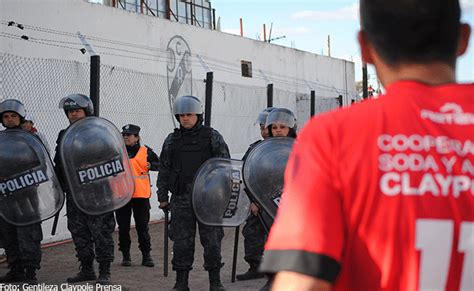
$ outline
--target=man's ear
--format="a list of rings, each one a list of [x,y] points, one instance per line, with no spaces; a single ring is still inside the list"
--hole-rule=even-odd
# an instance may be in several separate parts
[[[459,39],[457,52],[457,56],[460,56],[464,54],[467,50],[471,33],[471,28],[469,24],[463,23],[460,27],[460,35]]]
[[[360,48],[362,61],[364,63],[371,64],[375,63],[373,61],[372,51],[373,49],[367,38],[366,33],[362,30],[358,32],[358,36],[357,36]]]

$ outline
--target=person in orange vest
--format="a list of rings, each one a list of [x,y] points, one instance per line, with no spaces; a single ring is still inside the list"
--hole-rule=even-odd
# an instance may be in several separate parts
[[[123,207],[115,211],[116,219],[119,229],[119,249],[123,254],[122,266],[131,266],[130,248],[131,244],[130,233],[131,214],[133,213],[138,238],[139,248],[142,253],[142,265],[148,267],[154,267],[154,263],[150,253],[151,249],[151,245],[148,225],[150,218],[150,204],[149,199],[151,195],[149,171],[158,171],[159,159],[155,152],[150,147],[140,145],[140,127],[132,124],[128,124],[122,127],[122,134],[130,160],[135,182],[135,190],[130,202]]]

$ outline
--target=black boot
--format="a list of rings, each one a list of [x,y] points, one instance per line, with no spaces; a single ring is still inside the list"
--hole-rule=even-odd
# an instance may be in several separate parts
[[[185,270],[178,270],[176,274],[176,282],[172,290],[173,291],[189,291],[188,282],[189,271]]]
[[[154,263],[149,251],[147,252],[142,252],[142,257],[143,257],[142,261],[142,265],[148,267],[154,267]]]
[[[97,283],[102,285],[106,285],[110,284],[111,278],[111,274],[110,270],[111,262],[100,262],[99,265],[99,276],[96,282]]]
[[[93,261],[83,261],[85,262],[81,262],[80,270],[81,271],[75,275],[77,276],[67,278],[67,282],[69,283],[73,283],[86,281],[95,280],[97,279],[94,269],[93,265]]]
[[[122,261],[121,265],[124,266],[130,266],[132,265],[131,262],[130,252],[128,251],[122,251],[123,258]]]
[[[210,291],[225,291],[225,289],[221,282],[220,277],[220,268],[215,269],[209,270],[209,273]]]
[[[257,263],[251,263],[250,266],[249,270],[246,273],[240,274],[236,276],[237,280],[241,280],[242,281],[246,280],[259,279],[264,277],[264,274],[259,272],[258,273],[258,268],[259,264]]]
[[[11,283],[24,281],[25,277],[24,268],[16,265],[13,265],[8,273],[4,276],[0,277],[0,283]]]
[[[36,268],[34,267],[26,267],[25,276],[24,284],[25,283],[31,285],[37,285],[38,283],[38,281],[36,277]]]

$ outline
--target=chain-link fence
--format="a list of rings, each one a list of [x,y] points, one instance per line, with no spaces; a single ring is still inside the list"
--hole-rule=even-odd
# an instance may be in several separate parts
[[[64,111],[57,106],[61,98],[72,93],[81,93],[89,95],[90,77],[90,64],[82,62],[39,58],[29,58],[11,54],[0,53],[0,98],[12,98],[20,100],[24,103],[28,112],[33,114],[35,126],[44,136],[54,155],[54,147],[59,131],[69,125]],[[119,128],[128,123],[138,124],[142,129],[141,134],[143,143],[154,149],[156,153],[160,154],[162,143],[177,123],[171,112],[169,91],[170,82],[166,76],[102,64],[100,78],[100,116],[111,121]],[[258,113],[267,106],[267,86],[249,86],[213,81],[211,126],[218,130],[224,137],[234,158],[240,158],[250,143],[260,138],[258,127],[255,123]],[[299,93],[276,89],[278,84],[274,84],[273,97],[273,106],[286,107],[294,111],[297,115],[299,129],[310,116],[310,92]],[[205,103],[206,89],[205,76],[193,75],[193,79],[181,88],[179,95],[190,94],[197,96]],[[65,219],[59,219],[58,234],[54,237],[48,233],[53,220],[43,222],[44,236],[44,243],[69,238]],[[317,93],[315,110],[316,113],[339,106],[335,99],[322,99],[320,96],[327,96],[329,92]],[[154,203],[151,212],[152,220],[160,219],[163,215]],[[151,173],[152,182],[156,181],[156,172]],[[153,184],[153,196],[156,190]],[[64,216],[65,208],[60,215]],[[156,202],[156,196],[151,199]]]
[[[28,112],[32,113],[35,124],[40,132],[43,132],[49,144],[54,146],[55,138],[59,131],[67,126],[67,120],[63,111],[59,110],[58,106],[60,98],[72,92],[83,92],[88,93],[89,89],[89,64],[76,62],[58,60],[54,59],[36,59],[26,58],[8,54],[3,54],[1,62],[0,75],[2,82],[0,94],[4,98],[12,98],[20,100],[25,104]]]
[[[5,98],[14,98],[23,101],[28,111],[33,114],[35,125],[46,137],[48,143],[53,146],[59,131],[69,125],[63,111],[58,108],[58,103],[61,98],[72,93],[81,93],[89,95],[90,63],[49,59],[27,58],[11,54],[2,54],[0,65],[1,81],[0,94]],[[110,120],[119,128],[125,124],[132,123],[142,127],[142,136],[144,143],[155,149],[158,153],[165,138],[175,126],[174,117],[171,113],[168,79],[162,75],[142,72],[108,65],[101,65],[100,86],[100,116]],[[233,153],[244,153],[249,143],[259,138],[259,132],[255,124],[255,119],[259,112],[267,106],[267,87],[247,86],[214,81],[213,86],[212,113],[212,126],[222,133]],[[294,111],[298,118],[298,125],[300,129],[310,117],[310,92],[289,92],[275,87],[273,94],[274,106],[288,108]],[[204,103],[205,87],[204,76],[193,76],[188,94],[197,95]],[[339,106],[336,99],[324,99],[316,97],[316,114]]]
[[[225,139],[232,142],[228,142],[231,152],[236,153],[244,153],[248,147],[249,143],[259,138],[260,135],[255,124],[256,118],[259,112],[266,107],[266,87],[238,86],[231,84],[219,82],[214,82],[213,93],[212,125],[218,129],[223,134]],[[231,135],[231,140],[227,137]]]

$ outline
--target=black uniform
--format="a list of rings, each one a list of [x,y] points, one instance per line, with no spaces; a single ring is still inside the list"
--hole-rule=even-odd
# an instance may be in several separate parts
[[[245,225],[242,230],[242,233],[244,237],[244,251],[245,253],[244,258],[246,262],[250,265],[251,270],[257,270],[262,258],[267,235],[266,231],[260,220],[259,216],[255,216],[251,213],[247,219]],[[258,140],[250,145],[242,159],[244,162],[253,148],[263,140]],[[240,279],[239,275],[237,278]],[[253,197],[248,197],[251,199]],[[246,277],[244,275],[243,279]]]
[[[40,269],[41,255],[42,257],[41,246],[41,241],[43,238],[41,223],[37,223],[26,226],[15,226],[10,224],[0,217],[0,232],[4,244],[4,248],[7,256],[8,263],[11,268],[19,268],[24,269],[30,267],[37,269]]]
[[[56,154],[54,158],[56,173],[66,194],[67,219],[68,218],[67,226],[72,236],[77,254],[76,255],[81,263],[92,264],[95,257],[98,263],[106,263],[110,264],[114,258],[114,244],[112,234],[115,228],[115,220],[113,212],[97,215],[90,215],[83,212],[76,205],[73,198],[70,193],[66,180],[63,173],[63,167],[59,152],[60,152],[60,143],[65,130],[62,130],[59,134],[56,144]]]
[[[119,250],[125,253],[129,253],[131,243],[130,234],[130,228],[132,210],[135,222],[135,226],[138,236],[139,248],[143,254],[149,254],[151,250],[150,238],[148,225],[150,218],[150,207],[151,209],[149,198],[132,198],[131,201],[121,208],[115,211],[117,221],[119,228]],[[147,147],[147,161],[150,165],[149,171],[158,171],[159,159],[155,152],[151,148]],[[134,158],[141,147],[140,142],[132,146],[126,146],[128,155],[130,159]]]
[[[172,217],[169,234],[174,243],[172,264],[175,271],[188,271],[192,269],[195,245],[196,223],[199,227],[200,241],[204,248],[204,268],[209,271],[218,270],[222,267],[221,256],[221,242],[224,235],[222,227],[207,226],[198,222],[194,213],[191,202],[192,198],[192,184],[194,176],[199,167],[207,160],[213,157],[230,158],[228,147],[221,135],[215,130],[198,122],[192,129],[179,128],[169,135],[164,142],[160,158],[160,170],[157,182],[159,202],[168,202],[168,191],[172,192],[170,207]]]
[[[20,274],[20,277],[24,276],[25,270],[33,273],[32,277],[35,277],[34,270],[39,269],[42,255],[41,248],[41,242],[43,238],[41,223],[37,223],[25,226],[15,226],[7,222],[2,218],[0,216],[0,234],[2,237],[3,245],[7,257],[7,261],[9,266],[15,274]],[[0,281],[8,282],[8,278],[3,278]],[[21,129],[21,127],[11,128],[12,129]]]

